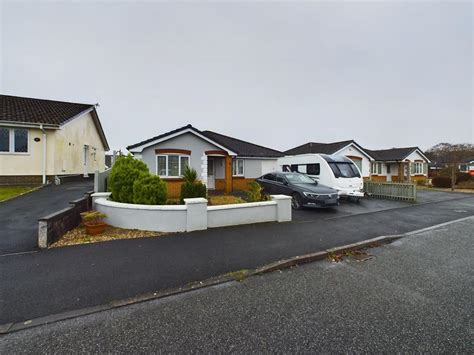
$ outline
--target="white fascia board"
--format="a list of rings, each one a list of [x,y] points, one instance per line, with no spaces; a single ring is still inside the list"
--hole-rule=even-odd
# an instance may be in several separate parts
[[[214,141],[193,130],[188,128],[188,129],[183,130],[167,136],[160,139],[157,139],[150,142],[134,148],[129,151],[133,154],[134,153],[140,153],[146,148],[154,145],[168,140],[186,133],[191,133],[204,140],[214,145],[227,152],[229,155],[236,156],[237,154]]]
[[[405,159],[410,155],[415,152],[419,153],[426,161],[427,163],[431,163],[431,162],[426,156],[420,149],[416,148],[416,149],[412,151],[403,158],[404,159]]]
[[[331,155],[336,155],[340,152],[349,147],[352,146],[364,155],[371,161],[374,161],[374,158],[373,158],[367,153],[363,150],[361,149],[353,143],[351,143],[346,146],[345,146],[336,152]]]
[[[416,153],[417,152],[425,159],[427,163],[431,163],[431,160],[427,158],[427,157],[420,149],[416,149]]]
[[[237,159],[241,159],[256,160],[277,160],[280,158],[278,157],[254,157],[240,156],[236,156]]]

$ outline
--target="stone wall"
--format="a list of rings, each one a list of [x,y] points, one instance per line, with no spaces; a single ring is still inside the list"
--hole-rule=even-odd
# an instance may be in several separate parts
[[[92,207],[92,201],[91,196],[92,192],[86,194],[83,198],[69,202],[71,206],[47,216],[39,219],[38,244],[39,248],[46,248],[57,240],[67,232],[79,226],[81,221],[80,213],[90,210]]]

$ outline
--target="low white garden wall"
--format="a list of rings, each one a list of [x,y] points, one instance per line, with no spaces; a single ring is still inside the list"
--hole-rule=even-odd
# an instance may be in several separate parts
[[[94,209],[107,214],[106,222],[110,225],[122,228],[167,232],[177,232],[199,230],[216,227],[276,221],[280,222],[291,221],[291,197],[284,195],[273,195],[271,201],[218,206],[207,206],[207,199],[201,198],[185,199],[185,205],[143,205],[119,203],[109,200],[110,193],[96,193],[92,195]]]

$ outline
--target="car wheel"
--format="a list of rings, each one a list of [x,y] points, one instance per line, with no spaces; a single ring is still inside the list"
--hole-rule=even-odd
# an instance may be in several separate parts
[[[292,207],[293,209],[297,210],[302,208],[302,201],[301,197],[298,193],[294,193],[292,196],[292,203],[291,201]]]

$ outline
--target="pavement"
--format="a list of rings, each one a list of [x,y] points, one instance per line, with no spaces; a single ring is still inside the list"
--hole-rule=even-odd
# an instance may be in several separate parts
[[[20,321],[103,304],[147,293],[178,287],[241,269],[252,269],[278,260],[328,249],[380,236],[403,233],[468,216],[474,215],[474,195],[453,194],[444,201],[421,204],[405,204],[396,208],[372,212],[319,218],[319,212],[312,210],[314,217],[287,223],[268,223],[212,229],[187,233],[170,234],[166,237],[125,240],[60,248],[29,254],[0,257],[0,324]]]
[[[83,197],[84,193],[93,190],[93,181],[88,180],[76,182],[68,182],[61,185],[51,185],[7,201],[0,202],[0,255],[21,252],[37,250],[38,236],[38,219],[65,208],[69,206],[70,201]]]
[[[345,353],[349,352],[390,353],[401,352],[418,353],[473,353],[472,332],[473,309],[472,294],[474,259],[474,217],[435,229],[407,236],[391,244],[367,250],[373,257],[367,261],[359,262],[349,256],[339,263],[321,261],[284,271],[249,278],[242,282],[232,282],[219,286],[94,314],[5,335],[0,338],[0,353],[107,353],[111,352],[134,353],[167,352],[183,353],[198,352],[266,352]]]

